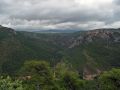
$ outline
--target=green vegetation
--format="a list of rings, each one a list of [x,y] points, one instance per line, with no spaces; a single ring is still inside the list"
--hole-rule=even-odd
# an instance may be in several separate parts
[[[96,73],[96,70],[101,70],[99,71],[108,70],[115,67],[119,67],[120,65],[120,44],[119,42],[113,43],[111,38],[111,40],[110,42],[107,46],[107,42],[103,39],[96,37],[95,37],[93,42],[86,43],[84,42],[79,45],[72,48],[68,48],[75,42],[72,41],[76,41],[80,36],[85,37],[83,36],[87,37],[86,34],[88,32],[81,32],[66,34],[59,34],[61,33],[55,34],[44,34],[29,32],[16,32],[13,30],[8,28],[2,27],[4,28],[0,28],[0,73],[2,74],[6,73],[10,75],[15,75],[23,65],[23,64],[26,60],[30,60],[34,59],[39,60],[43,60],[47,61],[53,66],[62,61],[71,63],[74,68],[75,68],[82,74],[84,70],[84,68],[88,68],[92,69],[89,71],[92,73]],[[119,37],[119,33],[118,32],[114,32],[116,33],[113,33],[113,36]]]
[[[0,90],[25,90],[25,89],[22,84],[22,81],[18,80],[12,80],[9,76],[7,77],[6,78],[1,76],[0,79]]]
[[[58,64],[54,67],[50,67],[50,66],[47,62],[43,61],[39,61],[34,60],[30,61],[27,61],[21,69],[17,77],[13,79],[12,79],[9,77],[5,78],[1,77],[0,82],[0,90],[119,90],[120,88],[120,69],[113,69],[109,71],[104,72],[104,73],[99,75],[96,79],[92,80],[85,80],[81,78],[79,73],[75,70],[72,68],[70,64],[67,64],[62,62]]]
[[[42,89],[43,90],[53,90],[54,89],[55,90],[55,83],[53,82],[54,80],[52,73],[52,69],[51,71],[49,64],[47,62],[43,61],[39,62],[41,61],[37,61],[33,60],[35,61],[30,61],[25,63],[21,71],[22,73],[23,71],[23,76],[30,76],[31,78],[29,82],[28,83],[32,82],[32,84],[40,86]]]
[[[120,88],[120,69],[111,69],[114,68],[119,68],[120,66],[120,41],[119,43],[120,33],[118,32],[113,32],[109,40],[103,35],[107,35],[104,33],[99,33],[97,37],[95,37],[95,33],[87,34],[89,32],[80,32],[67,34],[59,34],[61,33],[53,34],[44,34],[29,32],[16,32],[12,29],[3,27],[4,28],[0,28],[0,76],[1,74],[0,83],[0,90],[40,90],[38,89],[47,90],[119,90]],[[92,36],[92,40],[91,42],[91,38]],[[10,76],[8,77],[5,76]]]
[[[99,87],[101,90],[119,90],[120,88],[120,69],[112,69],[112,70],[107,72],[107,71],[102,74],[99,78],[99,84],[100,82]]]

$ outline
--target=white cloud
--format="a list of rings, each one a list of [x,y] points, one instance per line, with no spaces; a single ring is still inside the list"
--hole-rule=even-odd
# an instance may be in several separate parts
[[[17,29],[21,28],[30,29],[53,29],[91,29],[105,27],[110,27],[114,26],[115,27],[119,27],[119,25],[115,25],[116,22],[117,24],[120,20],[119,16],[120,14],[120,8],[118,4],[117,5],[116,2],[118,3],[119,0],[77,0],[0,0],[0,24],[11,27]]]

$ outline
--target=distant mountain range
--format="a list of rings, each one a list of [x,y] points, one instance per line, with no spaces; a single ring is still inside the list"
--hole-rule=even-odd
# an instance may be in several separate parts
[[[82,30],[41,30],[39,31],[35,31],[33,32],[40,33],[72,33],[77,32]]]
[[[40,33],[42,32],[34,32],[14,31],[13,29],[5,27],[0,26],[0,73],[4,73],[15,74],[21,67],[26,60],[45,60],[49,62],[53,65],[55,65],[52,63],[57,63],[62,61],[66,62],[71,63],[73,67],[77,69],[84,77],[86,77],[90,75],[94,75],[106,70],[110,69],[114,67],[120,67],[120,29],[99,29],[88,31],[79,31],[73,32],[73,30],[68,32],[70,32],[71,33],[67,33],[67,31],[48,31],[50,30]],[[56,33],[59,32],[61,33]]]
[[[29,32],[42,33],[72,33],[80,31],[84,31],[82,30],[69,30],[67,29],[63,30],[59,29],[61,30],[57,29],[45,30],[40,30],[28,29],[17,29],[17,31],[24,31]]]

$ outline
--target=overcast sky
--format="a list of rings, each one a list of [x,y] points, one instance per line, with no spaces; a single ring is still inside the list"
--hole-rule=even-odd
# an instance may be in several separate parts
[[[75,29],[84,30],[100,28],[119,28],[120,26],[120,0],[0,0],[0,23],[1,25],[11,27],[15,29],[23,29],[27,30],[34,29],[39,30],[58,29]]]

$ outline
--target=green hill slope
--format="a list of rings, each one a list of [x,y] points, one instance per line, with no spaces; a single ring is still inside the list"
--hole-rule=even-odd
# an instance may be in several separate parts
[[[27,32],[16,32],[12,29],[4,27],[0,27],[0,72],[2,73],[15,74],[20,68],[26,60],[44,60],[48,61],[53,65],[58,62],[63,61],[71,63],[76,69],[80,71],[80,73],[88,75],[91,74],[95,74],[100,72],[104,70],[107,70],[113,67],[120,67],[120,40],[120,34],[119,29],[104,29],[82,32],[63,34],[58,33],[54,34],[52,33],[47,34]]]

